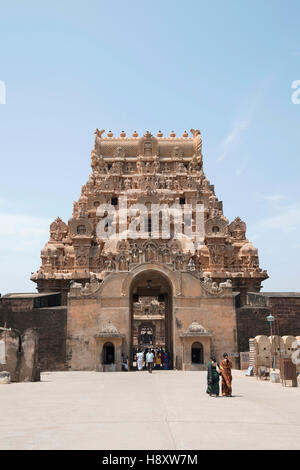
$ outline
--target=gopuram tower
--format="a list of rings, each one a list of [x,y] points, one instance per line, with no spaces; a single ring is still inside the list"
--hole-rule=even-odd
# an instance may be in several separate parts
[[[180,138],[173,132],[166,138],[160,131],[155,138],[149,131],[140,137],[135,131],[130,138],[123,131],[118,138],[110,132],[104,137],[104,130],[95,132],[95,144],[91,154],[91,171],[88,182],[82,187],[80,199],[74,203],[72,218],[66,224],[59,217],[50,225],[50,239],[41,252],[42,266],[31,278],[36,283],[39,292],[62,292],[62,304],[68,304],[67,323],[67,349],[68,367],[74,370],[121,370],[122,358],[128,357],[130,367],[134,367],[137,348],[158,347],[169,351],[169,367],[187,370],[203,370],[212,351],[220,358],[224,351],[237,351],[237,324],[234,297],[239,291],[241,304],[246,301],[247,292],[259,292],[267,273],[260,268],[257,249],[246,239],[246,224],[238,217],[230,223],[223,213],[223,208],[203,170],[202,143],[200,131],[191,129],[191,136],[186,131]]]
[[[155,138],[149,131],[140,137],[135,131],[130,138],[123,132],[116,138],[110,130],[104,138],[104,131],[95,131],[95,144],[91,154],[91,164],[92,170],[87,183],[82,187],[80,199],[74,203],[73,214],[67,224],[58,217],[50,226],[50,239],[41,252],[42,263],[40,269],[30,277],[36,283],[39,292],[61,292],[65,304],[71,281],[75,281],[84,285],[94,279],[102,282],[108,272],[129,272],[136,265],[149,261],[171,267],[170,269],[184,272],[192,268],[202,280],[219,283],[229,279],[232,283],[233,290],[240,292],[243,300],[247,291],[258,292],[261,287],[261,282],[267,278],[267,273],[260,268],[257,249],[246,239],[246,224],[238,217],[230,223],[223,213],[223,204],[215,195],[214,187],[206,177],[203,170],[202,143],[200,131],[192,129],[190,135],[186,132],[179,138],[173,131],[167,138],[159,131]],[[119,228],[118,214],[121,197],[126,197],[128,208],[136,204],[143,204],[149,209],[148,220],[151,225],[151,204],[161,204],[169,206],[176,204],[182,207],[187,204],[192,205],[192,216],[191,237],[184,237],[180,240],[174,237],[174,225],[171,221],[170,238],[151,238],[151,228],[148,228],[149,237],[130,239],[130,232],[125,239],[100,239],[97,235],[97,225],[101,219],[96,213],[99,205],[104,204],[113,205],[117,215],[114,227]],[[197,204],[204,206],[204,236],[200,241],[192,234],[195,230],[195,209]],[[129,216],[127,222],[129,226],[135,216]]]

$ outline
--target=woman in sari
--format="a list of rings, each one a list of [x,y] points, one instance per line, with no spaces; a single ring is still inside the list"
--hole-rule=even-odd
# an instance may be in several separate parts
[[[225,359],[223,359],[220,364],[220,368],[222,377],[222,396],[232,396],[232,385],[231,387],[232,379],[231,369],[232,367],[232,363],[228,358],[228,354],[224,352],[223,357]]]
[[[219,384],[220,372],[215,356],[211,356],[211,360],[207,365],[207,388],[206,393],[210,395],[211,396],[219,396]]]

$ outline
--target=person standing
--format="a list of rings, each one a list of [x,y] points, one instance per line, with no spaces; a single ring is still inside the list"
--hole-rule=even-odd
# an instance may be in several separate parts
[[[165,370],[169,370],[169,363],[170,359],[169,352],[168,350],[164,350],[163,348],[163,369]]]
[[[126,360],[124,354],[122,354],[122,370],[124,371],[128,371],[128,355],[127,358]]]
[[[155,350],[152,350],[153,356],[153,369],[157,368],[156,367],[156,357]]]
[[[159,369],[161,368],[162,362],[162,354],[160,349],[157,349],[156,352],[156,368]]]
[[[215,356],[211,356],[211,360],[210,361],[207,365],[207,388],[206,393],[210,395],[210,396],[214,396],[218,397],[220,392],[219,385],[219,380],[221,373],[218,365]]]
[[[146,355],[146,361],[148,368],[149,373],[152,373],[153,363],[153,359],[154,355],[152,351],[150,350],[149,349]]]
[[[144,353],[140,348],[136,355],[137,359],[137,366],[139,371],[143,369],[144,361]]]
[[[228,358],[228,353],[224,353],[223,355],[223,359],[220,364],[220,368],[222,377],[222,396],[232,396],[232,375],[231,371],[232,367],[232,363]]]

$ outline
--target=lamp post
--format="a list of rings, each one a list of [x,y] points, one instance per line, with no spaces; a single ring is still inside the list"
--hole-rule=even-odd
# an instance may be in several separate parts
[[[270,326],[271,344],[271,352],[272,362],[273,372],[275,369],[274,365],[273,348],[273,337],[272,326],[275,319],[273,315],[271,313],[267,318],[268,323],[269,321]]]

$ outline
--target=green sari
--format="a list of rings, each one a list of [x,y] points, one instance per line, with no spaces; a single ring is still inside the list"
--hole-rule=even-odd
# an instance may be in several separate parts
[[[215,366],[212,366],[212,362],[210,361],[207,365],[207,389],[206,393],[212,395],[219,395],[220,390],[219,389],[219,377],[220,377]]]

